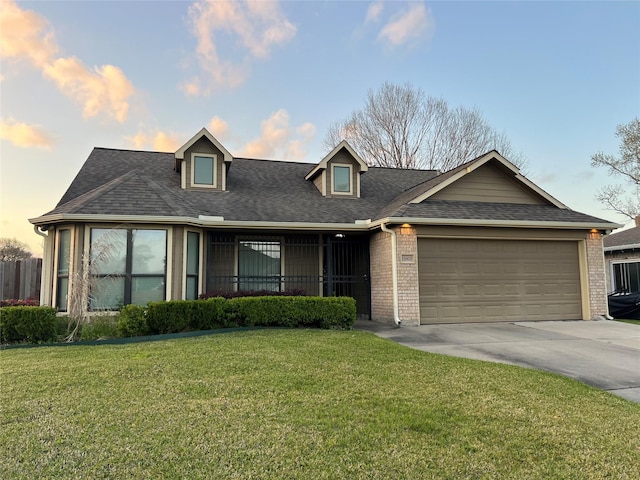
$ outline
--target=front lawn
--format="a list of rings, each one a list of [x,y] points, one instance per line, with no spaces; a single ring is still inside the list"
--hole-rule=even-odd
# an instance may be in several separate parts
[[[633,403],[560,376],[517,367],[448,357],[416,351],[359,331],[260,330],[136,344],[31,348],[0,351],[0,478],[188,478],[261,479],[424,478],[451,479],[540,478],[640,478],[640,405]]]

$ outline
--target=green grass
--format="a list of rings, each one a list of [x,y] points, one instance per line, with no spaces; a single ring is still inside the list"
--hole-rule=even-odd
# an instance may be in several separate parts
[[[640,325],[640,320],[626,319],[616,319],[614,320],[619,321],[621,322],[633,324]]]
[[[0,478],[144,478],[305,479],[380,478],[497,479],[602,478],[640,478],[640,406],[561,376],[511,366],[460,359],[415,351],[361,331],[259,330],[185,339],[123,345],[48,347],[0,351]]]

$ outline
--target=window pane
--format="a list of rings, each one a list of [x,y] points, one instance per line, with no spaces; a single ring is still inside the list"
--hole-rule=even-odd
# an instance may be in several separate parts
[[[132,230],[132,237],[133,244],[132,249],[132,274],[165,274],[166,252],[166,230]]]
[[[629,292],[640,292],[640,263],[628,263],[629,277]]]
[[[132,279],[131,304],[144,305],[150,302],[163,301],[165,298],[165,286],[164,277],[138,277]]]
[[[199,251],[199,234],[195,232],[187,232],[187,266],[186,270],[188,275],[198,275]]]
[[[194,175],[194,184],[214,185],[214,159],[211,157],[205,157],[195,156],[193,161]]]
[[[119,308],[124,305],[124,291],[125,279],[122,277],[94,277],[91,292],[90,306],[92,311],[99,310],[114,310]]]
[[[333,170],[334,192],[350,192],[350,167],[334,166]]]
[[[91,229],[91,239],[90,254],[92,274],[98,274],[102,275],[111,274],[125,274],[127,230],[109,229]]]
[[[69,271],[70,245],[70,230],[62,230],[59,234],[58,269],[58,274],[64,275],[68,275]]]
[[[57,306],[60,311],[67,311],[68,305],[68,285],[69,281],[68,278],[59,278],[57,286]]]
[[[281,270],[280,253],[280,243],[271,241],[240,241],[238,254],[239,262],[239,290],[265,290],[280,291],[280,274]]]
[[[187,277],[186,280],[186,287],[185,298],[188,300],[192,300],[197,299],[197,277]]]

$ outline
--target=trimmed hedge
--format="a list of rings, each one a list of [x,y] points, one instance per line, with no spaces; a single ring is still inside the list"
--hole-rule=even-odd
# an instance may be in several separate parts
[[[263,297],[242,297],[231,299],[227,301],[228,316],[242,326],[267,326],[290,327],[336,328],[348,329],[352,327],[356,318],[356,301],[349,297],[283,297],[265,296]]]
[[[57,335],[57,328],[56,309],[49,307],[27,306],[17,306],[15,307],[2,307],[0,310],[0,342],[5,343],[25,342],[34,343],[54,341]]]
[[[143,336],[149,334],[149,328],[147,322],[147,307],[131,304],[123,307],[120,312],[117,327],[117,332],[120,336],[125,337]]]
[[[324,328],[337,328],[348,329],[353,326],[356,316],[356,302],[349,297],[263,296],[261,297],[240,297],[227,300],[221,297],[209,298],[205,300],[194,300],[155,302],[149,303],[144,314],[138,309],[133,320],[129,305],[122,310],[120,323],[121,331],[127,336],[153,334],[175,333],[190,330],[204,330],[243,326],[297,327]],[[137,332],[133,324],[142,326]]]
[[[181,300],[149,303],[147,307],[147,323],[151,334],[175,333],[190,330],[206,330],[236,326],[228,323],[225,308],[225,299],[217,297],[204,300]]]
[[[200,300],[153,302],[146,306],[130,305],[122,307],[115,328],[111,319],[96,320],[95,324],[86,325],[82,332],[83,339],[111,336],[113,331],[122,337],[127,337],[173,333],[195,330],[208,330],[232,327],[256,326],[271,327],[294,327],[336,329],[351,329],[356,319],[356,301],[349,297],[269,296],[256,297],[241,297],[229,299],[217,297]],[[24,341],[32,343],[55,340],[58,322],[55,309],[48,307],[3,307],[0,319],[0,339],[3,343]]]

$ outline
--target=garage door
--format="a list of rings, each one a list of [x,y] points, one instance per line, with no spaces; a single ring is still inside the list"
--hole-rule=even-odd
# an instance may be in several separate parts
[[[578,243],[569,241],[480,240],[460,239],[419,239],[418,246],[421,323],[497,322],[504,321],[582,319],[581,304]]]

